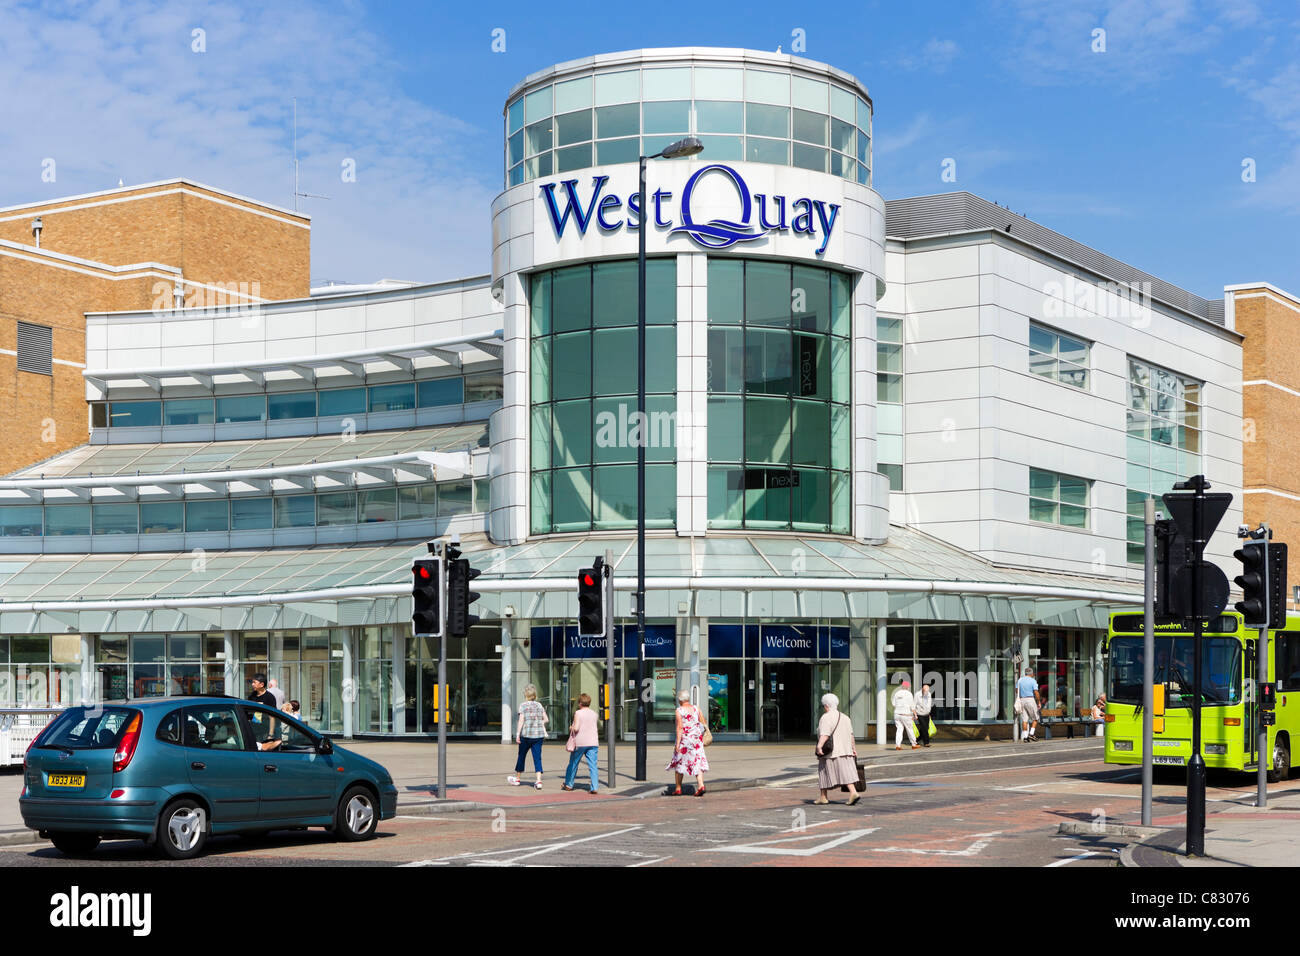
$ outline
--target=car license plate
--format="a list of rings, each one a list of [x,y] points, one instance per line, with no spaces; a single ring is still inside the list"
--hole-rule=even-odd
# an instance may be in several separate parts
[[[1184,758],[1180,756],[1167,756],[1153,755],[1152,760],[1153,764],[1184,765]]]
[[[85,784],[85,778],[84,774],[49,774],[47,785],[50,787],[83,788]]]

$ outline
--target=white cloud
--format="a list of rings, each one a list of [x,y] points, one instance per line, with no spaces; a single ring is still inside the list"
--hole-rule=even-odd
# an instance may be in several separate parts
[[[490,264],[489,202],[501,188],[499,168],[474,168],[469,160],[500,135],[495,123],[481,128],[400,93],[382,42],[364,29],[365,11],[356,3],[283,2],[260,8],[220,1],[193,12],[161,0],[86,1],[8,6],[0,39],[0,87],[6,94],[6,121],[0,128],[0,204],[13,204],[131,184],[181,176],[292,208],[291,100],[299,96],[299,147],[303,192],[328,194],[330,201],[305,200],[302,209],[313,216],[313,275],[361,281],[391,274],[429,281],[487,272]],[[41,182],[41,161],[48,156],[57,162],[58,180],[52,184]],[[341,181],[341,162],[356,160],[356,183]],[[205,30],[206,53],[191,51],[194,29]]]

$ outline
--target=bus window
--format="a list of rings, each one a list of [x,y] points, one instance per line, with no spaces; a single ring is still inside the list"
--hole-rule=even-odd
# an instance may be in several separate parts
[[[1234,703],[1241,701],[1241,644],[1232,638],[1208,638],[1203,643],[1201,692],[1204,703]],[[1193,638],[1156,635],[1154,679],[1168,687],[1168,708],[1189,707],[1193,700]],[[1143,672],[1143,639],[1139,637],[1114,637],[1110,643],[1109,701],[1139,705],[1142,700]]]
[[[1278,690],[1293,691],[1300,690],[1300,634],[1276,633],[1275,638],[1274,658],[1275,664],[1275,674]]]

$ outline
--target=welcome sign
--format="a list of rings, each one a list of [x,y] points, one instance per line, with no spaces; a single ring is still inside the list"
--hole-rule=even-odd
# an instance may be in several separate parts
[[[662,187],[647,195],[647,205],[656,227],[669,230],[669,236],[683,234],[703,248],[714,250],[762,240],[774,234],[808,238],[815,246],[815,256],[822,257],[832,237],[842,205],[823,199],[753,191],[737,170],[720,162],[700,167],[687,179],[678,196]],[[584,190],[576,178],[540,184],[540,198],[557,242],[571,226],[583,238],[593,226],[599,233],[637,232],[643,219],[637,190],[622,196],[611,188],[609,175],[593,175],[590,187]]]

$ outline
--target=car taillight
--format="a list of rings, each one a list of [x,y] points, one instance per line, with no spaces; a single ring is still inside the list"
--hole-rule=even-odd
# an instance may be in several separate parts
[[[44,730],[41,733],[37,734],[29,744],[24,753],[23,764],[24,774],[27,769],[27,757],[30,751],[37,743],[44,734]]]
[[[128,766],[134,755],[139,740],[141,719],[138,711],[132,719],[122,737],[114,756],[113,772],[120,772]]]

